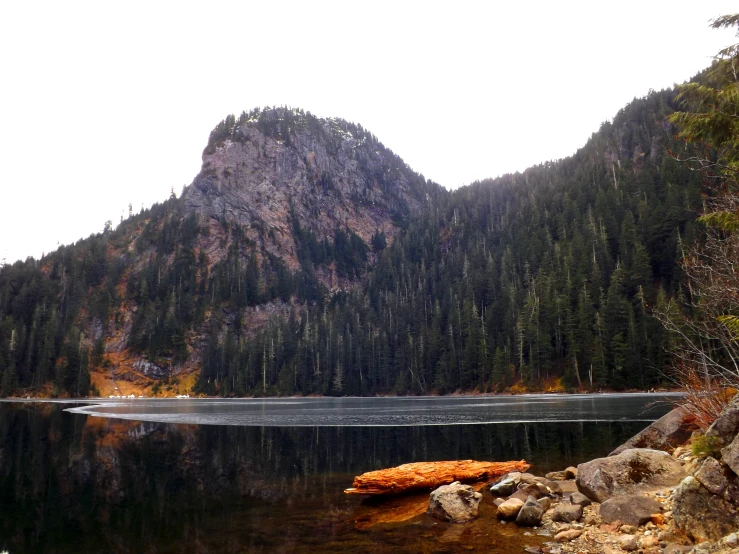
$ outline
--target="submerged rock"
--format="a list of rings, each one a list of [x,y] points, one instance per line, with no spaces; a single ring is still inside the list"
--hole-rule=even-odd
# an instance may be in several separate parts
[[[442,486],[435,490],[431,493],[427,513],[439,519],[459,523],[466,522],[476,518],[478,514],[479,504],[483,496],[479,493],[475,492],[471,486],[462,484],[457,481],[451,484]]]
[[[510,498],[501,504],[498,508],[498,517],[505,519],[515,519],[524,503],[521,499],[515,498]]]

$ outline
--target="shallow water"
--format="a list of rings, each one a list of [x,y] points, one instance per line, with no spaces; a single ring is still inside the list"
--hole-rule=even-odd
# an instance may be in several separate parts
[[[655,400],[655,395],[589,395],[574,397],[478,397],[417,399],[299,399],[228,401],[194,400],[104,402],[104,407],[92,404],[0,402],[0,551],[25,552],[331,552],[353,550],[364,552],[523,552],[523,544],[540,544],[545,538],[525,535],[514,526],[497,523],[490,493],[484,492],[479,519],[466,525],[451,525],[422,514],[427,494],[378,503],[342,493],[358,473],[414,461],[457,459],[500,460],[527,459],[538,474],[604,455],[670,408],[662,403],[645,413],[642,408]],[[142,419],[173,420],[192,424],[161,423]]]

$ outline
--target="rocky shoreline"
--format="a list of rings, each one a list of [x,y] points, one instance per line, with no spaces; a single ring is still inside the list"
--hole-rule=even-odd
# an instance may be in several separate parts
[[[681,408],[676,408],[605,457],[542,476],[518,472],[506,474],[478,493],[473,487],[456,482],[440,487],[432,492],[427,514],[454,523],[463,523],[476,518],[482,494],[492,494],[500,522],[524,528],[524,535],[537,538],[523,549],[527,554],[601,553],[610,554],[629,552],[648,554],[739,554],[739,394],[705,432],[698,430],[694,416]]]

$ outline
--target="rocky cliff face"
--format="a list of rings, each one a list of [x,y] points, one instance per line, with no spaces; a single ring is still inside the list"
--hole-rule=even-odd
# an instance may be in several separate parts
[[[419,214],[442,189],[411,171],[401,159],[388,150],[372,135],[360,127],[337,119],[320,119],[300,111],[277,108],[243,115],[237,120],[229,117],[215,130],[204,153],[202,170],[184,194],[185,209],[199,214],[201,222],[237,224],[244,228],[246,237],[265,252],[279,257],[294,271],[299,264],[294,233],[295,222],[315,235],[318,240],[332,239],[336,228],[356,233],[367,245],[376,232],[383,232],[390,242],[407,218]]]

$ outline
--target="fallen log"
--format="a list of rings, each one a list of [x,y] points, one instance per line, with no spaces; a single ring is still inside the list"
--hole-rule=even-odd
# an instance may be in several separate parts
[[[456,481],[465,482],[480,481],[500,476],[510,472],[518,471],[522,472],[527,470],[530,466],[525,460],[504,462],[482,462],[471,460],[456,461],[420,462],[405,464],[392,468],[368,472],[354,478],[353,487],[345,490],[346,494],[392,495],[419,489],[430,489]]]

